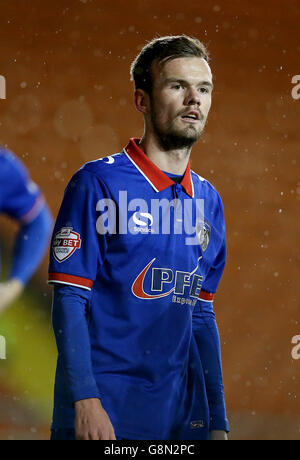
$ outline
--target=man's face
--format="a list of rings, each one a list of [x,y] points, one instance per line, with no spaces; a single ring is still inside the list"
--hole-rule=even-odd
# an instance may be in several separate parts
[[[160,63],[154,63],[152,70],[152,79],[153,85],[150,99],[151,107],[151,122],[153,131],[163,147],[168,150],[178,148],[191,147],[200,137],[204,128],[211,104],[212,86],[212,76],[210,68],[208,64],[203,58],[195,57],[183,57]]]

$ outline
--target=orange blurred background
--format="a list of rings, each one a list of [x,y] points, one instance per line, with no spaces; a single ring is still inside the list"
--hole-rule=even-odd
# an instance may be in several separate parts
[[[2,0],[0,6],[0,74],[6,78],[7,91],[6,100],[0,100],[0,143],[14,151],[29,169],[32,177],[41,187],[55,217],[63,192],[72,174],[85,162],[120,151],[130,138],[143,134],[143,119],[133,106],[133,88],[129,78],[130,63],[146,41],[158,36],[186,33],[199,38],[209,49],[214,80],[213,104],[205,133],[193,150],[191,168],[214,184],[222,196],[226,215],[228,251],[227,266],[214,304],[221,337],[225,393],[231,429],[230,439],[300,439],[300,397],[299,388],[300,362],[291,358],[292,337],[300,334],[299,313],[299,271],[298,216],[300,200],[299,151],[299,127],[300,101],[292,98],[292,76],[300,74],[299,43],[300,1],[217,1],[139,0],[53,0],[49,2],[17,0]],[[47,258],[29,284],[28,293],[0,319],[0,335],[9,334],[13,354],[0,363],[0,439],[26,438],[47,439],[51,415],[56,350],[50,323],[51,290],[46,286]],[[5,257],[8,258],[16,226],[2,217],[1,222],[1,239]],[[19,359],[26,344],[29,349],[16,369],[11,361]]]

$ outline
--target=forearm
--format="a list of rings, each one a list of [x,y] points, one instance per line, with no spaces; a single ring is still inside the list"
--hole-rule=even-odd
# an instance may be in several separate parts
[[[208,400],[210,415],[210,431],[229,431],[229,428],[227,419],[222,374],[221,355],[220,342],[218,330],[214,315],[210,313],[206,314],[200,314],[194,313],[193,318],[193,331],[201,361],[205,378],[205,383]]]
[[[73,402],[84,399],[93,398],[99,398],[99,391],[93,374],[91,358],[91,349],[86,314],[89,292],[79,288],[68,286],[55,286],[53,297],[52,322],[58,350],[59,358],[63,366],[67,380],[68,386]]]
[[[24,286],[38,267],[44,255],[48,245],[52,223],[52,218],[50,212],[46,206],[44,207],[36,218],[30,223],[22,226],[15,242],[12,267],[9,279],[18,279]]]

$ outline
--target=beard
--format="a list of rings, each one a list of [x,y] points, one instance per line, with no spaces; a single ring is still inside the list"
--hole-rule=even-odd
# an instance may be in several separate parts
[[[203,124],[201,129],[197,128],[193,125],[188,125],[182,128],[181,129],[175,126],[170,122],[168,126],[162,126],[157,122],[158,118],[154,107],[152,107],[151,118],[152,126],[154,134],[159,143],[163,150],[167,151],[181,149],[191,149],[195,142],[197,142],[201,136],[204,130],[205,122]]]

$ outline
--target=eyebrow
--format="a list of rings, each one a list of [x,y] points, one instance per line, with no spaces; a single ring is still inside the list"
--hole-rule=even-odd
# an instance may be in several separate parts
[[[190,83],[186,80],[174,77],[170,77],[165,80],[166,83],[177,82],[185,84],[189,84]],[[213,86],[212,82],[204,80],[202,80],[196,85],[199,86],[208,86],[212,88],[213,88]]]

